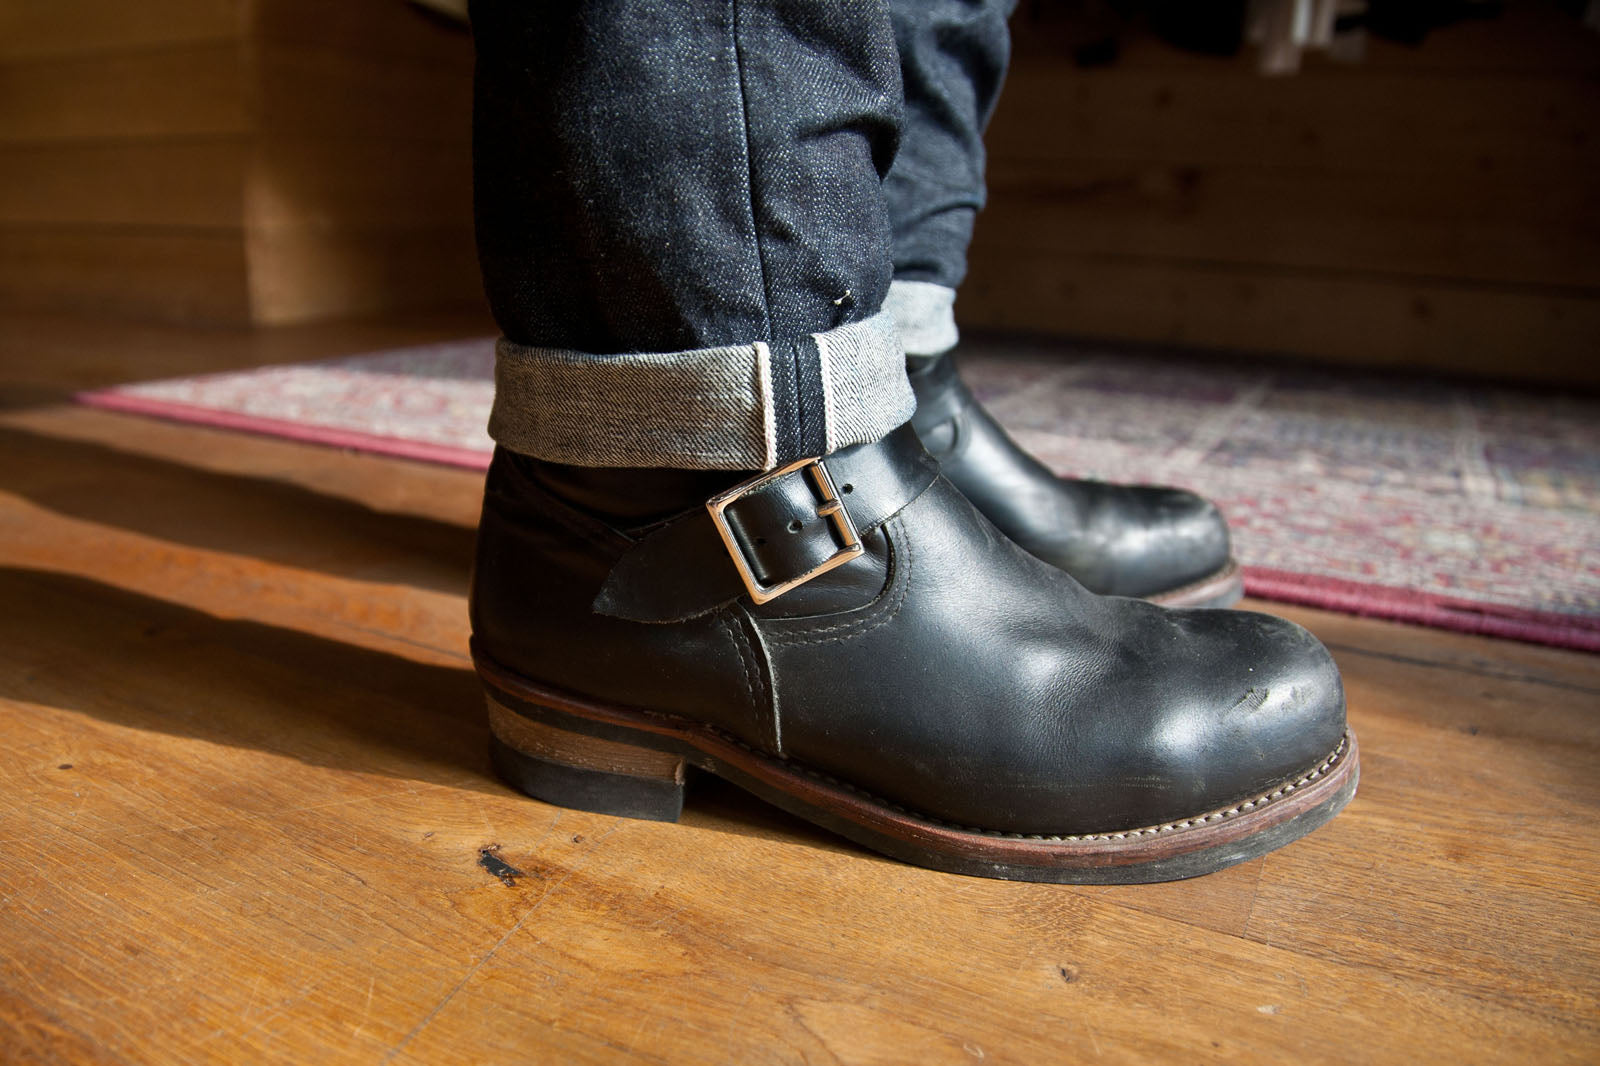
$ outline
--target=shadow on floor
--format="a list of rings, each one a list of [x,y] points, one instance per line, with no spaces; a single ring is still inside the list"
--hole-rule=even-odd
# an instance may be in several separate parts
[[[301,763],[500,795],[507,792],[489,769],[481,690],[470,668],[432,665],[294,630],[247,620],[227,619],[80,577],[0,566],[0,601],[15,607],[0,614],[0,698],[77,711],[113,725],[291,757]],[[704,774],[699,776],[682,822],[722,832],[780,840],[831,850],[860,851],[856,847]]]
[[[466,592],[475,535],[474,529],[419,516],[380,512],[351,500],[266,477],[217,473],[99,445],[0,427],[0,487],[51,511],[197,548],[246,556],[350,579],[399,583],[458,595]],[[108,481],[118,486],[115,492],[103,491]]]

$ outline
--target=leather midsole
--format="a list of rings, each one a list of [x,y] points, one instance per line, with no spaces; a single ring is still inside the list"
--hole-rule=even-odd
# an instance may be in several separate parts
[[[692,764],[756,792],[779,792],[803,805],[855,823],[871,831],[945,854],[1024,867],[1086,867],[1136,864],[1227,844],[1336,800],[1359,766],[1356,735],[1348,731],[1325,760],[1255,796],[1166,824],[1095,833],[1021,834],[955,825],[907,810],[852,785],[789,760],[768,756],[712,726],[668,714],[610,707],[521,678],[474,650],[477,672],[494,700],[504,709],[519,716],[618,743],[682,755]]]
[[[1225,566],[1217,572],[1192,583],[1145,597],[1150,602],[1166,606],[1196,606],[1204,604],[1236,589],[1242,594],[1242,569],[1236,560],[1230,558]]]

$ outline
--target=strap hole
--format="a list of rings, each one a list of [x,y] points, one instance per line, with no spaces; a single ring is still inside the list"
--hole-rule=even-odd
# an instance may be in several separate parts
[[[800,520],[796,519],[790,522],[787,528],[792,533],[797,533],[801,531],[803,527],[803,523]]]
[[[849,494],[853,492],[853,484],[847,483],[839,487],[842,494]]]

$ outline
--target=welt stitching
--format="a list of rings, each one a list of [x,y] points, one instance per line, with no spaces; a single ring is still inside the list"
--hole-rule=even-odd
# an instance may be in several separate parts
[[[1053,843],[1072,843],[1125,840],[1186,830],[1234,817],[1266,806],[1312,783],[1338,764],[1348,749],[1349,737],[1347,733],[1333,751],[1322,763],[1295,779],[1245,801],[1186,819],[1116,832],[1085,834],[1021,834],[965,825],[938,818],[893,802],[870,791],[793,761],[788,756],[778,755],[775,759],[790,769],[834,787],[844,790],[892,811],[940,827],[1000,839]],[[773,758],[723,729],[707,725],[708,730],[720,738],[754,755],[765,758]]]
[[[853,794],[892,811],[933,825],[992,838],[1052,843],[1074,843],[1104,841],[1119,841],[1192,829],[1217,821],[1222,821],[1269,805],[1320,778],[1341,761],[1348,749],[1350,738],[1347,732],[1331,754],[1319,765],[1295,779],[1245,801],[1186,819],[1123,831],[1091,834],[1021,834],[964,825],[938,818],[893,802],[870,791],[796,762],[786,755],[762,752],[725,729],[705,723],[695,724],[722,740],[753,755],[780,763],[791,770]],[[647,717],[668,721],[676,720],[676,716],[657,712],[645,712]]]
[[[1238,572],[1240,568],[1236,562],[1230,559],[1228,564],[1218,571],[1210,575],[1199,579],[1191,583],[1159,594],[1162,597],[1175,597],[1214,583],[1226,577],[1230,577]]]
[[[891,802],[871,792],[823,773],[791,762],[785,757],[780,761],[810,777],[860,796],[898,813],[943,827],[995,838],[1044,842],[1075,842],[1118,841],[1196,828],[1212,822],[1225,820],[1267,805],[1315,781],[1340,761],[1348,746],[1348,735],[1322,763],[1293,781],[1284,783],[1275,789],[1229,807],[1214,810],[1188,819],[1111,833],[1046,835],[1014,833],[969,826],[936,818]],[[718,731],[724,738],[754,754],[762,754],[736,738]]]
[[[891,803],[886,804],[891,810],[946,827],[998,838],[1051,842],[1118,841],[1196,828],[1212,822],[1225,820],[1267,805],[1315,781],[1340,761],[1349,744],[1346,736],[1323,763],[1293,781],[1284,783],[1274,790],[1235,805],[1183,820],[1112,833],[1062,835],[1018,834],[961,825],[926,816]],[[849,784],[811,770],[804,770],[807,774],[881,803],[885,802],[874,795]]]

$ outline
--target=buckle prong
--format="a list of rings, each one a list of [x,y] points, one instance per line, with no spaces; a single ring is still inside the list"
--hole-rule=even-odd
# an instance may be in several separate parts
[[[769,602],[818,576],[861,556],[865,550],[859,531],[844,505],[820,456],[799,460],[739,484],[707,501],[706,505],[715,526],[752,600],[757,604]],[[804,471],[820,498],[815,513],[830,522],[843,544],[837,552],[803,574],[785,581],[765,585],[757,578],[750,562],[727,520],[725,512],[731,504],[773,482],[798,471]]]

